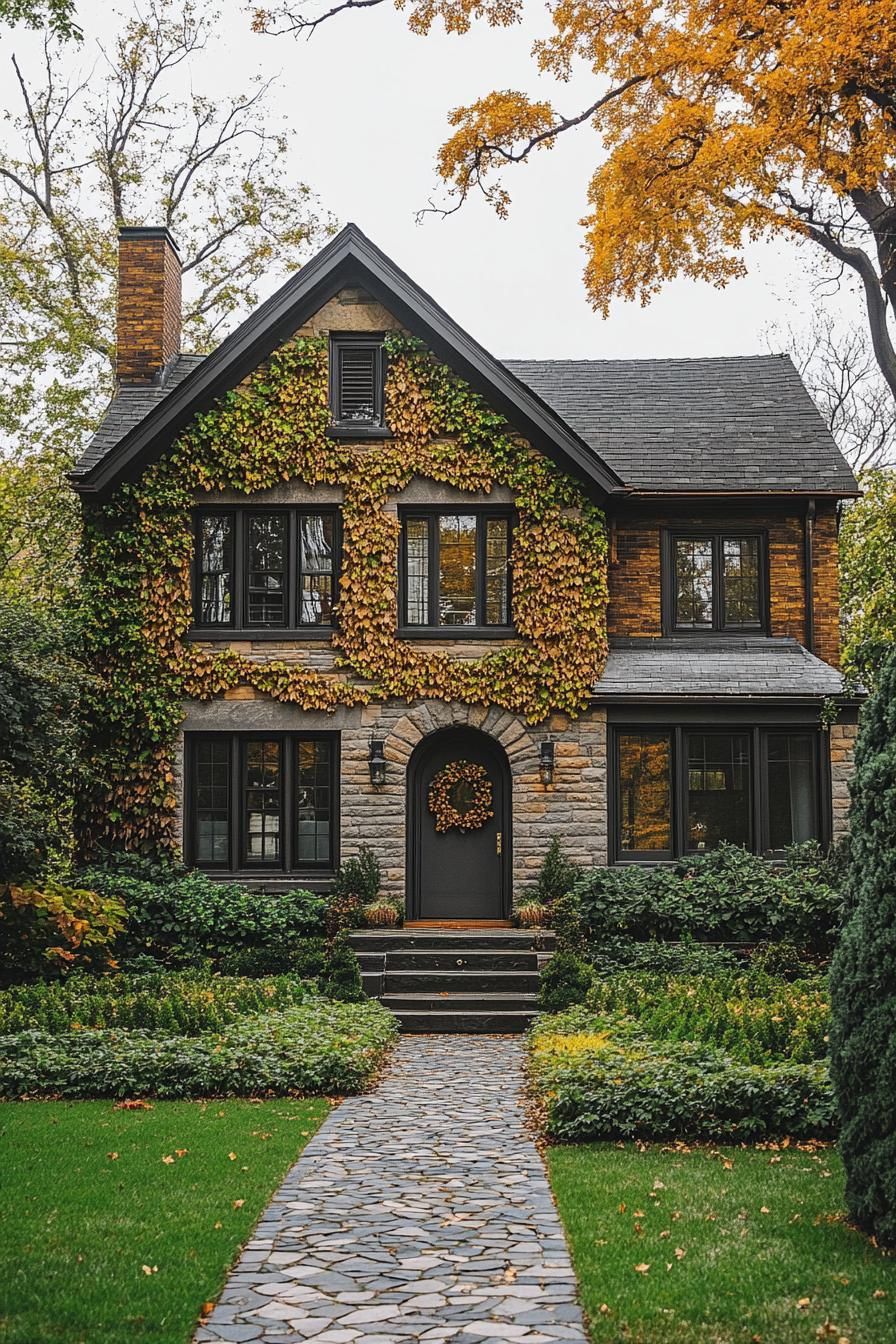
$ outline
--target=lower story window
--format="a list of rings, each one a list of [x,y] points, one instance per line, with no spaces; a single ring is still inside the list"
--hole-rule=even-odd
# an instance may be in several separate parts
[[[336,735],[278,734],[199,734],[188,736],[186,743],[187,832],[186,843],[189,860],[199,866],[231,871],[248,870],[285,871],[335,868],[336,820],[338,793],[338,741]]]
[[[727,730],[682,727],[652,728],[619,728],[616,733],[616,850],[618,859],[659,860],[707,850],[725,842],[762,852],[779,853],[791,845],[820,837],[818,732],[754,728]]]

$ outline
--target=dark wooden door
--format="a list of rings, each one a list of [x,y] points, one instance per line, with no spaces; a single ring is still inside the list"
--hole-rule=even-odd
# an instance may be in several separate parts
[[[487,736],[471,729],[458,728],[437,732],[418,746],[409,780],[411,888],[408,905],[410,919],[501,919],[507,916],[510,905],[510,801],[509,772],[504,751]],[[493,816],[477,829],[437,831],[429,803],[429,789],[435,777],[444,766],[459,760],[481,765],[487,772],[491,783]]]

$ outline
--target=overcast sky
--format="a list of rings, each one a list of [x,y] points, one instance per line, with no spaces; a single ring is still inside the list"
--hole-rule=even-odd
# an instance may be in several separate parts
[[[483,202],[472,200],[455,216],[415,223],[415,212],[439,190],[434,154],[446,135],[446,112],[495,88],[541,90],[564,112],[578,112],[592,97],[588,74],[560,89],[547,80],[537,85],[529,52],[533,39],[546,29],[539,7],[525,26],[495,32],[481,26],[465,37],[414,37],[391,4],[339,16],[319,29],[311,40],[252,35],[247,10],[235,0],[223,4],[217,50],[198,64],[193,83],[202,93],[245,88],[252,73],[281,76],[272,102],[300,133],[293,155],[295,176],[309,183],[341,224],[352,219],[495,355],[507,357],[615,357],[756,353],[766,350],[769,327],[806,324],[812,303],[810,266],[815,264],[815,249],[778,241],[749,249],[750,276],[722,290],[685,281],[672,282],[648,308],[617,302],[606,320],[591,311],[584,294],[581,218],[585,210],[587,182],[601,152],[597,137],[587,128],[563,136],[555,148],[508,172],[513,204],[509,220],[499,221]],[[97,36],[108,30],[109,7],[100,0],[80,0],[78,11],[87,36],[73,58],[84,69],[92,62]],[[11,49],[36,54],[34,37],[14,33],[0,43],[5,70]],[[858,300],[845,294],[835,301],[849,315]]]

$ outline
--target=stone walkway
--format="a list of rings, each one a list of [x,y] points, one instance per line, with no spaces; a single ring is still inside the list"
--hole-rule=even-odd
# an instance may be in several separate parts
[[[261,1341],[265,1344],[399,1344],[419,1340],[472,1344],[587,1344],[569,1255],[538,1152],[525,1130],[520,1102],[522,1043],[517,1037],[404,1036],[380,1085],[369,1095],[348,1099],[330,1116],[294,1166],[256,1229],[208,1322],[196,1332],[196,1342]]]

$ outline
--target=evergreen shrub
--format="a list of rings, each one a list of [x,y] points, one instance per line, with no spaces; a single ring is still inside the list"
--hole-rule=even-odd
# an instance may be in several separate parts
[[[881,667],[877,691],[863,709],[856,748],[850,842],[845,895],[851,914],[833,960],[830,976],[832,1011],[831,1068],[841,1121],[840,1151],[845,1165],[847,1206],[856,1223],[886,1247],[896,1246],[896,653],[894,649]]]
[[[561,950],[553,954],[540,974],[538,1002],[542,1011],[551,1013],[560,1011],[583,1002],[591,986],[594,974],[591,967],[573,953]]]
[[[348,1003],[361,1001],[365,998],[359,960],[349,943],[347,933],[341,932],[328,945],[325,956],[324,965],[318,980],[319,992],[326,998]]]

